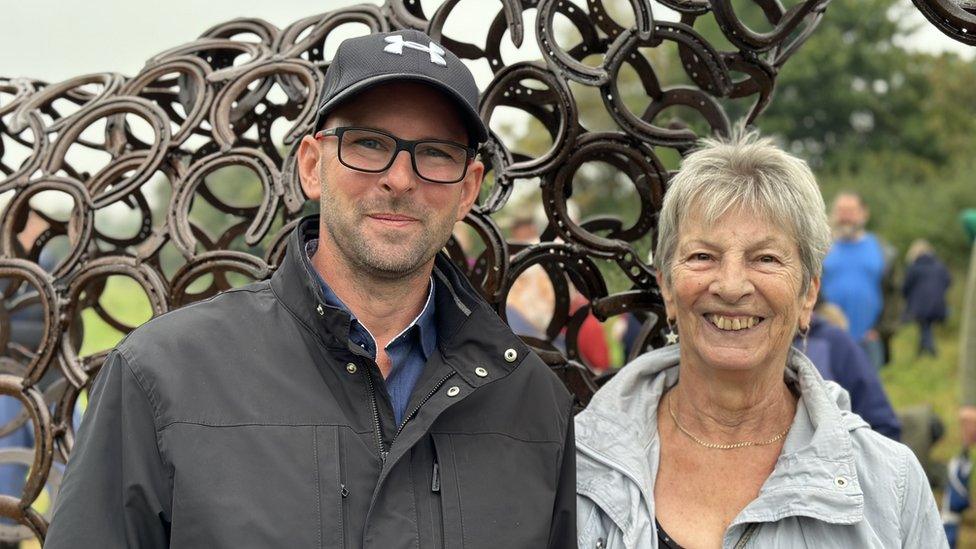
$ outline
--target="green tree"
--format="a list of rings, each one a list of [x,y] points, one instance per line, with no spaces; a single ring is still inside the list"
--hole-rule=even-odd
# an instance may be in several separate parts
[[[974,93],[974,68],[953,55],[937,56],[906,51],[899,42],[915,29],[904,15],[905,3],[895,0],[833,0],[820,25],[797,54],[786,63],[779,75],[772,104],[759,120],[759,126],[766,132],[782,136],[792,151],[806,158],[823,172],[856,172],[871,165],[867,157],[878,155],[884,164],[918,180],[930,178],[934,169],[947,164],[960,154],[959,139],[975,130],[973,116],[961,116],[956,107],[967,104],[957,102]],[[950,93],[960,95],[952,100],[945,96]]]

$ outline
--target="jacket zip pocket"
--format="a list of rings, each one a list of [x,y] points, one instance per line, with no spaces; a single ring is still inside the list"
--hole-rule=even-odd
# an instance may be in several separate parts
[[[353,544],[350,534],[350,517],[347,497],[350,493],[346,486],[351,486],[350,480],[347,476],[346,459],[347,449],[344,444],[349,441],[343,427],[331,425],[317,425],[312,427],[311,435],[312,443],[312,458],[315,468],[314,488],[315,492],[314,505],[314,513],[317,518],[318,540],[318,547],[334,547],[343,549]]]
[[[338,462],[339,500],[339,517],[340,521],[339,528],[339,547],[343,548],[347,547],[345,542],[347,535],[347,499],[350,491],[346,488],[345,467],[345,446],[341,443],[342,436],[338,429],[336,431],[336,445]]]
[[[430,489],[432,494],[429,499],[430,511],[430,521],[432,540],[432,547],[439,549],[443,549],[445,545],[443,506],[441,490],[441,479],[439,462],[436,448],[433,453],[431,483]]]
[[[435,531],[440,537],[440,547],[455,549],[463,549],[465,543],[464,538],[460,491],[457,479],[457,463],[450,435],[436,434],[432,435],[436,468],[432,468],[431,488],[433,493],[431,498],[436,508],[436,512],[433,517]]]
[[[346,533],[347,517],[347,499],[349,492],[345,484],[340,484],[340,488],[339,492],[340,498],[340,526],[339,531],[340,547],[345,549],[346,545],[345,542],[347,531]]]
[[[440,478],[439,467],[438,463],[435,458],[433,462],[432,478],[431,485],[431,492],[436,493],[440,493]]]

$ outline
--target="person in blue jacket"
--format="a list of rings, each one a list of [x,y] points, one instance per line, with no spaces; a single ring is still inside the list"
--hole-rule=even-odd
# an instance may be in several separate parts
[[[813,313],[805,347],[802,339],[798,338],[794,341],[794,346],[804,352],[825,379],[835,381],[849,393],[852,411],[860,416],[876,431],[896,441],[900,440],[901,426],[881,383],[879,375],[865,352],[845,330],[830,323],[819,314]]]
[[[821,292],[825,300],[840,307],[849,322],[848,330],[851,335],[865,351],[874,367],[879,370],[886,361],[883,338],[878,328],[884,312],[883,284],[888,265],[884,246],[877,236],[865,229],[869,216],[868,206],[860,194],[848,190],[839,192],[834,199],[831,212],[831,224],[834,235],[834,241],[823,263],[823,272]]]

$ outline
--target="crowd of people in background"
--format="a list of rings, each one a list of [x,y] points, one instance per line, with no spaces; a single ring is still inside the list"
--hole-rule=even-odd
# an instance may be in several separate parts
[[[870,218],[869,206],[858,192],[844,190],[835,195],[829,212],[834,240],[824,263],[824,278],[814,321],[805,340],[798,338],[797,343],[818,366],[825,378],[837,381],[854,395],[855,411],[869,419],[880,413],[876,429],[897,438],[897,422],[881,387],[878,371],[891,360],[891,340],[898,328],[908,323],[917,323],[919,334],[918,355],[937,356],[933,327],[947,319],[946,294],[951,283],[949,271],[930,243],[924,239],[914,241],[905,255],[905,266],[899,265],[897,249],[866,228]],[[579,333],[579,358],[592,370],[602,373],[620,366],[636,351],[644,323],[656,320],[640,314],[623,314],[611,329],[605,331],[593,314],[587,314]],[[517,334],[546,341],[555,301],[555,293],[548,275],[541,266],[534,266],[518,276],[506,300],[507,320]],[[526,215],[511,219],[506,226],[509,241],[514,251],[538,242],[544,219]],[[571,286],[570,315],[586,305],[587,299]],[[558,348],[565,349],[565,333],[560,333],[553,339]],[[864,391],[874,396],[866,399],[866,408],[857,407]],[[620,352],[614,355],[613,348],[619,346]]]
[[[814,357],[824,376],[830,379],[852,375],[860,379],[863,365],[869,365],[876,373],[890,360],[891,337],[906,322],[917,322],[920,331],[919,354],[937,355],[932,328],[947,317],[946,294],[951,281],[948,270],[927,241],[920,239],[914,242],[906,254],[906,268],[898,266],[898,251],[874,233],[865,230],[871,213],[862,196],[853,191],[842,191],[835,196],[831,208],[831,222],[834,240],[824,264],[824,278],[814,323],[804,344],[806,352]],[[636,349],[643,324],[656,320],[640,314],[624,314],[612,329],[604,330],[592,314],[587,314],[579,339],[581,361],[596,372],[608,371],[625,363]],[[555,301],[555,294],[548,276],[541,266],[534,266],[518,276],[506,300],[508,321],[516,333],[542,340],[546,339]],[[510,220],[506,226],[510,246],[514,251],[538,242],[544,220],[531,216],[520,216]],[[571,286],[570,314],[576,313],[588,301]],[[560,349],[565,347],[564,334],[557,334],[555,341]],[[848,390],[860,394],[860,387],[852,383]],[[861,351],[855,353],[847,346],[852,343]],[[615,355],[612,350],[616,345],[622,350]]]

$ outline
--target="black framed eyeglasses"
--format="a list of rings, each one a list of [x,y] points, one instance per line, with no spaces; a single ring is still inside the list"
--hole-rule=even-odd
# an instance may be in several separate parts
[[[465,177],[469,161],[476,155],[474,149],[452,141],[427,139],[414,141],[401,139],[393,135],[376,129],[352,127],[337,127],[320,131],[315,134],[316,140],[330,135],[338,138],[338,158],[343,165],[354,170],[372,173],[384,172],[391,166],[399,152],[404,150],[409,152],[413,169],[420,178],[431,182],[443,184],[457,183]]]

